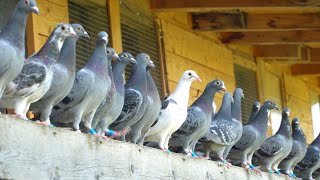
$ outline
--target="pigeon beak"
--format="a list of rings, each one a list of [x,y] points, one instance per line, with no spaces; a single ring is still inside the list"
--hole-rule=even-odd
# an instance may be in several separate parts
[[[279,107],[277,106],[276,105],[274,109],[278,110],[279,112]]]
[[[196,77],[197,80],[201,83],[202,83],[202,80],[198,77]]]
[[[38,15],[40,14],[39,8],[37,6],[33,6],[35,7],[32,7],[32,12]]]
[[[245,99],[244,93],[243,95],[242,93],[242,98]]]
[[[84,35],[84,37],[88,38],[90,41],[90,36],[89,35],[85,30]]]
[[[70,35],[74,37],[77,37],[77,35],[73,28],[71,26],[70,29]]]
[[[154,61],[150,61],[148,67],[155,68],[155,66],[153,62]]]
[[[121,61],[120,57],[116,54],[114,55],[114,59],[117,61]]]
[[[130,62],[133,64],[136,64],[136,60],[134,58],[130,58]]]

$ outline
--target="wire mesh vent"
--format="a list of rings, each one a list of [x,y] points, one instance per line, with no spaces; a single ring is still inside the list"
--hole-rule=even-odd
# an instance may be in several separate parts
[[[254,71],[239,65],[235,64],[234,66],[234,70],[236,82],[236,86],[243,89],[245,97],[242,101],[242,106],[241,104],[242,112],[242,118],[243,124],[247,123],[250,117],[253,102],[258,101],[257,87],[256,72]]]
[[[142,11],[141,8],[137,8],[131,4],[122,0],[121,2],[120,12],[121,16],[121,25],[122,37],[123,51],[129,52],[134,56],[142,52],[146,53],[150,56],[156,67],[156,68],[151,70],[151,74],[157,86],[159,93],[161,93],[163,88],[162,81],[160,59],[159,51],[158,34],[157,27],[154,20],[154,16],[150,12]],[[126,77],[130,76],[131,70],[131,66],[130,64],[126,70]]]
[[[87,62],[89,58],[92,54],[95,48],[97,35],[100,31],[104,31],[108,32],[109,30],[108,18],[107,13],[107,9],[106,5],[104,6],[100,6],[91,2],[86,1],[70,0],[68,2],[70,23],[78,23],[82,25],[91,37],[90,41],[84,38],[80,38],[77,44],[77,51],[76,49],[77,57],[77,61],[76,65],[77,69],[82,68]]]

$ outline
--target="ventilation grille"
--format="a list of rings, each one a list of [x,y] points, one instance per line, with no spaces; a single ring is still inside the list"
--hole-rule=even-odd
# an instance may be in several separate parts
[[[141,9],[135,7],[127,2],[121,1],[121,6],[120,10],[121,16],[121,25],[122,37],[123,51],[129,52],[134,56],[142,52],[146,53],[150,56],[156,67],[156,68],[151,70],[152,77],[156,84],[160,95],[163,87],[162,82],[160,59],[158,43],[158,33],[156,25],[154,19],[153,15],[149,12],[141,11]],[[130,76],[131,70],[131,66],[130,64],[126,70],[126,77]]]
[[[83,68],[87,62],[89,58],[92,54],[95,48],[97,35],[100,31],[104,31],[108,32],[109,30],[107,11],[107,7],[100,6],[95,4],[83,1],[79,2],[78,0],[69,0],[68,6],[69,8],[69,13],[70,23],[78,23],[82,25],[91,37],[90,41],[84,38],[80,38],[77,44],[77,51],[76,49],[77,57],[77,61],[76,65],[77,69]]]
[[[239,65],[235,64],[234,66],[234,70],[236,82],[236,86],[243,89],[245,97],[242,101],[242,120],[245,125],[248,121],[250,117],[253,102],[258,101],[257,88],[256,72],[247,68],[243,67]]]

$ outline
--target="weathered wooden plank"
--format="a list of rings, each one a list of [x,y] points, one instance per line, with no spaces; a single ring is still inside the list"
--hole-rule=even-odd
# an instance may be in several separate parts
[[[112,47],[118,52],[122,52],[122,40],[121,31],[120,12],[120,4],[119,0],[107,0],[108,6],[109,20],[110,26],[110,34]]]
[[[224,67],[223,70],[224,73],[231,76],[234,76],[232,64],[232,55],[230,50],[223,46],[216,44],[209,40],[199,36],[191,32],[176,26],[171,23],[166,21],[162,21],[162,29],[164,33],[164,40],[165,50],[169,51],[173,53],[188,59],[202,65],[207,66],[211,68],[220,67]]]
[[[312,6],[320,5],[319,1],[313,0],[303,0],[305,1],[297,0],[238,0],[236,4],[234,1],[216,0],[215,1],[209,0],[186,0],[182,1],[162,0],[151,0],[151,9],[159,11],[182,11],[193,12],[208,11],[226,9],[256,9],[254,10],[266,9],[270,10],[275,9],[293,9],[298,10],[302,8],[307,9],[315,9],[317,8]]]
[[[257,57],[260,57],[266,59],[298,59],[300,54],[299,53],[300,48],[299,45],[257,45],[253,47],[253,55]]]
[[[320,62],[320,48],[311,48],[310,51],[310,61],[313,62]]]
[[[302,80],[292,76],[286,75],[284,77],[285,94],[287,97],[287,99],[290,99],[291,95],[292,96],[296,97],[307,102],[309,101],[309,97],[308,90],[309,89],[305,81]]]
[[[314,64],[295,64],[291,66],[291,71],[293,75],[307,75],[316,76],[320,76],[320,65],[318,62],[317,64],[313,63]]]
[[[267,173],[257,174],[252,171],[237,167],[232,167],[224,166],[219,163],[206,160],[189,157],[181,154],[168,153],[155,149],[111,140],[107,141],[95,138],[90,135],[76,133],[67,129],[45,127],[29,121],[25,121],[18,119],[12,119],[5,115],[0,115],[0,179],[83,179],[87,180],[104,179],[206,179],[231,179],[235,177],[242,179],[281,180],[286,178],[283,176],[275,175],[271,175]]]
[[[223,43],[246,44],[258,44],[263,45],[284,44],[294,44],[315,43],[319,43],[320,41],[320,31],[318,30],[313,30],[311,31],[282,31],[276,32],[272,31],[270,32],[266,31],[256,32],[225,32],[221,33],[221,40]]]

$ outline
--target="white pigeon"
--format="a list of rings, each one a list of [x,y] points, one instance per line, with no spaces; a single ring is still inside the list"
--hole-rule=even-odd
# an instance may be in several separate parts
[[[197,80],[202,82],[196,72],[191,70],[186,70],[179,81],[177,86],[173,93],[164,101],[162,102],[162,106],[159,115],[158,119],[156,121],[151,127],[147,133],[145,141],[148,142],[157,142],[161,150],[168,151],[168,143],[171,136],[174,132],[178,130],[185,120],[187,116],[187,112],[189,96],[189,93],[192,82]]]

